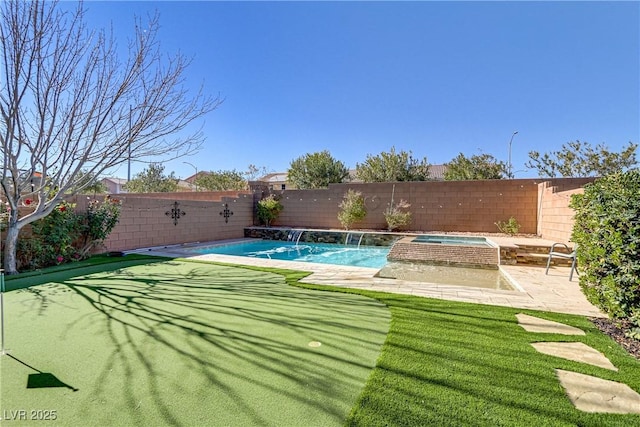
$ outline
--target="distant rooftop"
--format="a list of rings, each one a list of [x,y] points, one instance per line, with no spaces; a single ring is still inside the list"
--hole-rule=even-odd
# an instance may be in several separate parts
[[[278,172],[274,173],[271,173],[257,179],[257,181],[265,182],[270,183],[282,183],[286,182],[288,176],[287,172]],[[446,165],[430,165],[429,170],[429,175],[431,179],[436,180],[444,180],[444,173],[446,170]],[[349,179],[353,182],[360,182],[355,177],[355,169],[351,169],[349,172]]]

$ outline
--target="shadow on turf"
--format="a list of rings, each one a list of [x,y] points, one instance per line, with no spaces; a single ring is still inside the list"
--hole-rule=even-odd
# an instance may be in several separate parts
[[[358,378],[351,372],[357,368],[371,369],[356,362],[362,347],[371,346],[366,332],[378,330],[363,322],[357,327],[351,321],[357,317],[370,319],[372,306],[380,307],[379,302],[366,298],[354,298],[346,305],[342,295],[291,288],[279,278],[265,280],[263,272],[248,276],[238,275],[238,268],[222,267],[214,271],[210,266],[192,266],[187,272],[173,268],[180,264],[162,259],[164,266],[157,271],[133,272],[122,268],[122,264],[103,266],[96,271],[88,270],[62,272],[39,283],[53,283],[56,287],[24,289],[20,292],[33,292],[39,301],[41,314],[55,304],[58,294],[70,292],[86,301],[101,317],[111,341],[111,353],[97,383],[104,382],[114,367],[122,363],[124,372],[144,373],[148,379],[149,393],[157,411],[167,423],[179,425],[180,421],[163,399],[156,372],[145,341],[153,341],[160,351],[169,351],[183,360],[216,388],[224,391],[251,420],[253,424],[270,424],[253,406],[252,402],[243,400],[223,378],[229,376],[327,414],[341,423],[346,415],[336,402],[341,386]],[[348,330],[344,336],[331,337],[343,345],[342,353],[323,356],[351,366],[332,384],[327,383],[320,393],[306,395],[292,389],[291,384],[308,387],[309,383],[326,381],[327,372],[321,363],[313,363],[312,351],[304,347],[295,349],[291,343],[281,342],[263,331],[259,333],[243,327],[248,322],[257,322],[300,335],[321,335],[331,328]],[[282,384],[274,384],[265,379],[220,363],[210,357],[218,349],[255,369],[267,371],[283,379]],[[227,313],[234,321],[229,324],[217,324],[208,320],[207,312]],[[136,406],[134,385],[127,380],[123,392],[132,410]],[[304,303],[309,312],[302,312],[296,307]],[[301,365],[301,359],[311,362]]]
[[[93,257],[87,260],[62,265],[41,270],[22,273],[15,275],[5,276],[5,292],[15,291],[21,289],[26,289],[48,283],[65,281],[85,275],[102,272],[113,272],[125,268],[137,265],[141,265],[157,263],[166,261],[170,258],[158,257],[154,256],[134,255],[129,254],[124,257],[111,257],[104,255]]]
[[[5,355],[19,363],[37,372],[28,375],[27,384],[26,389],[51,388],[67,388],[75,392],[80,390],[65,383],[60,380],[52,373],[43,372],[10,354]]]

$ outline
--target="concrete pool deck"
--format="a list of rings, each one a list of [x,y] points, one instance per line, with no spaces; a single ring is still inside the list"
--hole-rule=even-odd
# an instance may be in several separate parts
[[[154,255],[206,260],[225,263],[298,270],[312,272],[301,282],[313,284],[364,289],[374,291],[388,292],[448,300],[494,305],[597,317],[607,317],[599,309],[589,303],[579,287],[577,275],[569,282],[569,267],[554,267],[545,276],[545,268],[537,266],[501,265],[501,269],[519,289],[511,291],[449,285],[379,278],[374,276],[379,269],[263,259],[225,255],[195,255],[183,246],[161,248],[153,248],[135,252]]]

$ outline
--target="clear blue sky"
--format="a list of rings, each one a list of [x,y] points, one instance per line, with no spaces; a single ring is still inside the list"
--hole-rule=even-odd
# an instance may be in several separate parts
[[[122,46],[131,34],[135,17],[159,11],[161,28],[159,38],[163,50],[169,53],[179,50],[194,59],[187,75],[187,83],[196,87],[203,83],[207,92],[225,97],[225,102],[203,120],[206,143],[198,155],[166,163],[166,170],[184,178],[195,172],[187,160],[201,170],[246,170],[249,163],[275,171],[286,171],[292,160],[307,153],[326,150],[350,167],[393,146],[436,164],[446,163],[460,152],[470,155],[488,153],[506,162],[511,134],[518,130],[512,145],[513,169],[518,177],[533,177],[536,173],[523,171],[529,150],[558,151],[564,143],[577,139],[595,144],[604,143],[616,151],[631,141],[640,143],[640,2],[213,2],[87,2],[90,26],[102,26],[111,21]],[[133,165],[134,175],[145,165]],[[126,167],[115,173],[125,178]]]

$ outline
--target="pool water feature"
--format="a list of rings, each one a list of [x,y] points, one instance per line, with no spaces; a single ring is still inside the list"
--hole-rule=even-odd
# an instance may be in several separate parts
[[[395,262],[390,262],[381,269],[376,275],[376,277],[419,282],[459,286],[476,287],[499,290],[515,290],[515,288],[510,280],[499,270],[460,267],[458,266],[437,265],[397,261]]]
[[[257,258],[339,265],[375,268],[382,268],[387,262],[387,256],[391,247],[380,247],[318,243],[299,243],[299,236],[295,236],[295,241],[261,240],[203,247],[190,249],[190,252],[201,254],[215,254],[241,256]]]

